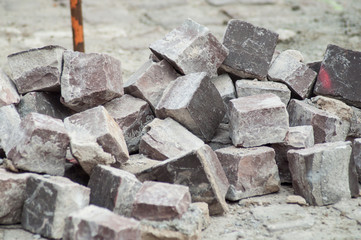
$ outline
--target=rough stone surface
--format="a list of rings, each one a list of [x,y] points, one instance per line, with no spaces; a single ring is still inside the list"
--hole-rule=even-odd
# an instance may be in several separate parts
[[[275,153],[273,149],[268,147],[248,148],[237,148],[233,146],[216,150],[217,157],[221,163],[230,184],[230,187],[225,198],[232,201],[236,201],[243,198],[267,194],[279,191],[280,187],[280,181],[277,166],[275,160]]]
[[[303,208],[297,205],[275,205],[273,206],[261,206],[256,208],[252,210],[252,214],[265,225],[268,230],[272,232],[286,230],[296,229],[301,228],[305,229],[310,228],[314,225],[315,221],[314,217],[303,209]]]
[[[21,121],[20,117],[14,105],[6,105],[8,106],[1,107],[0,110],[0,149],[4,149],[2,150],[7,154],[11,149],[13,145],[13,143],[9,141],[15,138],[12,138],[12,134],[18,132],[18,129],[20,125]]]
[[[118,125],[103,106],[99,106],[76,114],[64,119],[64,124],[70,137],[70,141],[71,151],[73,155],[81,165],[85,172],[90,173],[93,167],[94,167],[98,164],[103,164],[107,165],[114,164],[118,165],[128,160],[129,159],[129,155],[122,131]]]
[[[167,118],[163,120],[156,118],[152,122],[145,126],[144,130],[145,132],[141,139],[139,148],[139,152],[152,159],[163,160],[183,155],[197,149],[205,143],[203,141],[190,132],[180,124],[171,118]]]
[[[83,239],[94,240],[100,239],[115,240],[119,239],[126,240],[141,240],[140,222],[133,219],[120,216],[106,209],[91,205],[72,213],[66,218],[63,237],[63,240]]]
[[[78,112],[103,104],[108,101],[121,96],[124,94],[120,61],[112,57],[105,54],[95,53],[85,53],[69,51],[64,51],[64,60],[63,71],[61,77],[61,100],[64,105]]]
[[[38,233],[45,237],[58,239],[62,237],[65,223],[65,219],[69,214],[86,206],[89,204],[89,199],[90,189],[72,182],[69,179],[61,177],[52,177],[32,176],[28,178],[26,186],[26,199],[23,208],[22,217],[22,221],[21,221],[23,228],[34,233]]]
[[[20,97],[14,84],[10,79],[3,71],[4,70],[0,69],[0,107],[7,106],[5,105],[15,104],[19,103],[20,99]]]
[[[358,138],[353,141],[352,150],[352,157],[355,164],[355,167],[358,175],[358,179],[361,183],[361,138]]]
[[[223,42],[224,46],[229,49],[229,54],[222,65],[222,69],[241,78],[256,78],[262,80],[266,79],[267,74],[277,42],[278,34],[264,28],[258,27],[246,22],[232,18],[228,23],[226,31],[224,35]]]
[[[351,107],[352,109],[353,115],[352,113],[351,121],[350,125],[349,136],[354,137],[360,138],[361,136],[361,109],[355,107]]]
[[[163,60],[159,62],[154,62],[149,60],[134,73],[124,85],[124,92],[133,96],[147,101],[150,105],[153,111],[155,111],[155,108],[161,98],[164,91],[167,87],[170,82],[176,79],[178,75],[174,69],[167,61]]]
[[[90,199],[90,204],[93,204],[97,206],[106,208],[110,210],[119,215],[126,216],[131,216],[132,207],[136,194],[142,185],[140,181],[132,174],[123,170],[118,169],[108,166],[102,165],[98,165],[92,169],[88,186],[91,190]]]
[[[361,52],[349,50],[331,44],[327,46],[314,89],[315,94],[320,95],[324,95],[334,97],[346,102],[347,103],[357,107],[361,107],[361,97],[359,93],[361,91],[361,87],[359,79],[361,72]]]
[[[22,121],[17,132],[12,135],[12,139],[9,141],[14,143],[12,147],[7,154],[7,156],[13,163],[16,168],[19,169],[41,173],[45,173],[62,176],[65,170],[65,160],[66,150],[69,145],[69,137],[65,129],[62,121],[43,114],[33,113],[29,113]]]
[[[209,77],[217,76],[217,70],[227,56],[228,52],[227,48],[223,46],[209,30],[209,29],[201,25],[190,19],[187,19],[181,26],[168,33],[164,38],[153,43],[150,46],[151,51],[160,59],[165,59],[182,74],[187,74],[205,71]]]
[[[281,101],[287,106],[291,96],[291,92],[285,84],[275,82],[267,81],[261,81],[253,80],[255,81],[247,80],[239,80],[235,83],[236,85],[237,97],[243,97],[260,94],[271,93],[272,93],[280,97]]]
[[[313,127],[309,125],[305,126],[290,127],[288,132],[285,138],[284,142],[270,145],[275,150],[276,156],[275,154],[275,159],[278,167],[281,183],[291,183],[292,181],[287,155],[288,150],[293,149],[298,149],[312,147],[314,144],[314,136]]]
[[[141,181],[148,180],[165,182],[184,185],[188,186],[192,198],[192,202],[206,202],[209,206],[210,215],[215,215],[222,214],[228,210],[228,207],[225,201],[225,196],[229,186],[229,182],[219,161],[216,155],[208,145],[205,145],[197,150],[180,157],[167,160],[136,175]]]
[[[131,173],[136,175],[143,171],[156,165],[160,163],[160,161],[151,159],[141,154],[132,154],[127,162],[124,163],[121,167],[122,170],[127,171]]]
[[[124,94],[121,98],[117,98],[112,100],[104,105],[109,114],[113,117],[122,130],[128,149],[129,153],[134,153],[139,150],[139,146],[140,140],[144,126],[154,119],[154,116],[150,107],[148,103],[143,100],[130,96],[132,95]]]
[[[313,85],[316,79],[317,73],[310,68],[299,60],[293,54],[288,51],[284,51],[274,60],[268,72],[268,78],[273,81],[278,81],[286,84],[298,98],[305,99],[310,95]]]
[[[229,124],[227,124],[221,123],[217,129],[215,134],[211,141],[207,144],[214,150],[218,150],[216,149],[232,146],[232,141],[230,137]]]
[[[153,239],[176,240],[192,240],[201,239],[200,235],[201,235],[202,228],[204,223],[203,214],[202,210],[195,203],[191,203],[187,211],[181,216],[182,217],[166,221],[157,221],[143,220],[141,221],[142,235],[142,239],[148,239],[153,240]]]
[[[327,97],[321,96],[317,96],[312,98],[308,102],[313,105],[320,109],[331,113],[339,117],[340,119],[345,120],[350,122],[353,114],[353,109],[349,106],[343,102],[339,100]]]
[[[210,141],[223,118],[226,110],[222,99],[218,91],[212,82],[211,82],[204,71],[200,73],[194,73],[178,78],[170,84],[164,92],[162,97],[156,109],[156,116],[163,119],[167,117],[170,117],[177,121],[203,140]]]
[[[35,112],[50,116],[54,118],[63,119],[71,115],[72,114],[71,110],[66,107],[60,103],[60,94],[56,93],[42,92],[31,92],[22,96],[19,104],[15,105],[19,114],[22,119],[26,117],[26,115],[32,112]]]
[[[53,91],[60,92],[60,77],[62,70],[62,61],[64,49],[63,47],[50,45],[45,47],[32,49],[25,51],[12,54],[8,56],[8,61],[12,74],[12,79],[17,87],[18,90],[21,94],[33,91]]]
[[[27,178],[31,175],[26,173],[24,174],[11,173],[0,167],[0,197],[1,201],[0,208],[0,224],[13,224],[20,223],[21,219],[22,207],[24,203],[25,199],[25,191]]]
[[[233,144],[236,146],[250,147],[264,145],[264,144],[282,142],[284,139],[289,128],[289,123],[288,114],[285,106],[282,102],[279,97],[271,93],[263,94],[239,98],[230,101],[230,133]]]
[[[319,143],[341,141],[345,140],[347,136],[349,131],[350,125],[347,121],[344,121],[335,115],[310,105],[303,101],[292,99],[289,104],[287,108],[289,115],[290,122],[290,126],[312,125],[314,133],[314,142]]]
[[[288,151],[288,155],[289,165],[292,176],[292,183],[296,194],[304,197],[309,204],[319,206],[333,204],[344,198],[351,198],[350,181],[354,181],[349,173],[349,168],[351,156],[351,142],[334,142],[332,143],[317,144],[311,148],[296,150],[292,150]]]
[[[189,188],[186,186],[174,184],[164,183],[159,182],[146,181],[142,185],[137,193],[136,193],[134,202],[133,203],[132,216],[138,219],[157,220],[168,220],[176,218],[180,218],[188,209],[191,202],[191,196],[189,192]]]

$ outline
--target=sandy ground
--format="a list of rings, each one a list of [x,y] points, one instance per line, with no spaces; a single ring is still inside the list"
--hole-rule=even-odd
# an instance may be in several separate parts
[[[296,49],[304,53],[305,63],[321,60],[327,45],[332,43],[353,50],[361,51],[361,0],[275,0],[275,4],[247,4],[235,3],[226,5],[212,6],[204,0],[104,0],[83,0],[83,9],[86,52],[97,52],[108,53],[121,61],[124,81],[148,59],[150,53],[148,46],[154,41],[161,38],[169,31],[183,22],[186,18],[190,18],[208,27],[220,41],[229,19],[238,18],[280,33],[290,29],[296,36],[278,44],[277,49],[281,51],[287,49]],[[286,196],[292,194],[292,189],[284,185],[280,193],[243,200],[238,203],[230,203],[230,213],[224,216],[212,218],[211,225],[203,234],[203,239],[361,239],[361,199],[348,200],[334,206],[318,207],[291,205],[286,203]],[[6,57],[11,53],[52,44],[60,45],[72,50],[69,0],[0,0],[0,67],[7,71]],[[34,236],[24,231],[13,230],[19,226],[10,226],[0,229],[0,240],[29,239],[40,239],[38,235]],[[286,213],[278,210],[280,206],[288,209]]]

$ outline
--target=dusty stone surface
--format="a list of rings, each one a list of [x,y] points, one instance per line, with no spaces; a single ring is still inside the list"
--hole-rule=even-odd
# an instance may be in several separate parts
[[[61,77],[61,100],[64,105],[78,112],[95,107],[124,94],[121,70],[121,65],[120,61],[106,54],[96,53],[88,53],[74,52],[68,50],[64,52],[64,58],[63,71]]]
[[[88,186],[91,190],[90,199],[90,203],[100,207],[106,208],[110,210],[119,215],[125,216],[129,217],[131,215],[133,203],[135,199],[135,195],[141,187],[141,182],[132,174],[126,171],[103,165],[98,165],[92,169]]]
[[[129,172],[136,175],[137,174],[160,163],[162,163],[160,161],[151,159],[141,154],[132,154],[127,162],[126,162],[120,167],[121,169]]]
[[[159,160],[165,160],[171,158],[178,157],[188,153],[194,150],[196,150],[204,144],[204,142],[193,134],[180,124],[171,118],[167,118],[163,120],[156,118],[152,122],[145,126],[144,131],[145,132],[141,139],[139,148],[139,152],[144,155],[152,159]]]
[[[228,49],[220,43],[214,35],[210,32],[208,28],[190,19],[186,19],[182,25],[168,33],[164,38],[155,42],[150,45],[150,48],[155,55],[160,59],[165,59],[180,72],[185,75],[192,73],[205,71],[209,77],[213,77],[217,75],[217,70],[228,54]]]
[[[262,80],[266,79],[267,74],[277,42],[278,34],[272,31],[238,19],[231,19],[228,23],[223,39],[224,46],[229,49],[229,54],[222,64],[222,69],[241,78],[256,78]]]
[[[92,205],[90,205],[78,211],[72,213],[66,218],[65,223],[63,238],[61,239],[66,240],[79,239],[81,235],[83,239],[95,240],[100,238],[103,239],[108,239],[141,240],[140,222],[133,219],[120,216],[106,209],[102,208]]]
[[[339,117],[340,119],[345,120],[350,122],[353,115],[353,108],[350,106],[339,100],[332,98],[321,96],[317,96],[310,99],[309,102],[318,108],[331,113]]]
[[[19,103],[20,99],[20,97],[14,84],[11,80],[0,67],[0,107],[7,106],[5,105],[15,104]]]
[[[167,87],[171,81],[175,80],[178,76],[178,75],[172,66],[165,60],[157,62],[153,62],[152,60],[149,60],[141,66],[128,80],[124,85],[124,92],[133,96],[147,101],[150,105],[153,111],[154,111],[161,98],[164,91]]]
[[[282,102],[279,97],[271,93],[256,95],[234,99],[230,103],[230,112],[229,116],[230,120],[230,135],[234,146],[251,147],[265,145],[263,144],[282,142],[285,137],[289,127],[289,123],[288,114],[286,110],[286,107]]]
[[[210,215],[218,215],[227,212],[228,208],[225,200],[225,196],[228,190],[229,184],[228,180],[220,163],[215,152],[207,145],[204,145],[197,150],[182,156],[164,161],[161,163],[143,171],[136,176],[142,181],[148,180],[172,183],[188,186],[192,197],[192,202],[206,202],[209,206]]]
[[[49,116],[37,113],[30,113],[22,120],[17,131],[14,133],[9,141],[13,143],[11,148],[7,154],[7,158],[9,158],[17,169],[34,172],[62,176],[65,170],[65,160],[66,150],[69,145],[70,140],[63,123],[60,119],[56,119]]]
[[[1,107],[0,110],[0,147],[6,154],[10,151],[13,146],[13,143],[11,142],[12,134],[16,133],[17,132],[21,122],[21,119],[14,105],[6,105],[8,106]]]
[[[99,164],[109,165],[113,164],[118,165],[128,160],[129,158],[129,154],[122,131],[118,125],[103,106],[99,106],[76,114],[64,119],[64,125],[70,137],[70,145],[72,154],[77,160],[85,171],[90,175],[92,168]]]
[[[291,96],[291,92],[285,84],[281,83],[273,82],[269,81],[245,80],[237,80],[235,84],[237,93],[237,97],[243,97],[260,94],[271,93],[272,93],[280,97],[281,101],[287,106]]]
[[[86,206],[89,204],[89,199],[90,189],[75,183],[66,178],[55,176],[57,177],[43,177],[39,175],[29,177],[27,181],[26,188],[25,202],[23,207],[22,218],[21,222],[24,229],[34,233],[40,234],[45,237],[58,239],[62,237],[65,223],[65,219],[69,214]]]
[[[268,147],[248,148],[237,148],[232,146],[225,148],[219,149],[215,151],[229,181],[230,185],[226,196],[227,200],[236,201],[245,198],[259,195],[263,195],[279,191],[280,187],[280,182],[278,170],[275,160],[275,153],[273,149]]]
[[[169,117],[170,117],[177,121],[203,140],[210,141],[223,118],[226,110],[222,99],[218,91],[205,72],[201,72],[197,73],[193,73],[177,78],[176,80],[169,84],[156,108],[156,116],[163,119]]]
[[[156,221],[169,220],[177,218],[181,218],[183,214],[187,211],[189,206],[191,202],[191,196],[189,192],[189,187],[181,185],[150,181],[145,181],[137,192],[135,196],[132,208],[131,216],[136,218],[140,220],[144,219]]]
[[[134,153],[139,150],[139,146],[140,140],[144,126],[154,119],[154,116],[150,107],[148,103],[143,100],[130,96],[132,95],[124,94],[121,98],[117,98],[110,101],[105,104],[104,103],[104,107],[117,123],[122,130],[128,149],[129,153]]]
[[[289,115],[290,122],[290,126],[312,125],[314,133],[314,142],[319,143],[341,141],[345,140],[348,134],[350,127],[349,123],[344,121],[335,115],[310,105],[303,101],[292,99],[289,104],[287,108]]]
[[[8,61],[11,71],[11,76],[18,90],[21,94],[33,91],[53,91],[60,92],[60,77],[62,70],[62,62],[64,49],[63,47],[50,45],[40,48],[35,48],[25,51],[15,53],[8,56]]]
[[[353,114],[351,118],[350,130],[349,131],[349,136],[353,137],[357,137],[357,138],[361,137],[361,109],[355,107],[351,107],[352,109]]]
[[[304,197],[309,204],[316,205],[326,205],[333,204],[344,198],[351,198],[352,193],[350,189],[350,181],[357,181],[357,178],[353,180],[349,170],[352,149],[350,142],[335,142],[331,143],[317,144],[314,146],[309,148],[297,150],[292,150],[288,151],[288,155],[289,165],[292,176],[292,182],[295,193]]]

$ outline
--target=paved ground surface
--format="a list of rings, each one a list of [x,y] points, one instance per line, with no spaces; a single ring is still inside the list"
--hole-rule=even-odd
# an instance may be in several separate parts
[[[290,30],[296,34],[293,38],[278,44],[277,50],[294,49],[300,50],[304,55],[306,62],[321,60],[327,45],[331,43],[350,49],[361,50],[361,0],[274,0],[272,4],[250,4],[238,3],[214,6],[203,0],[84,0],[83,7],[86,52],[98,52],[107,53],[121,60],[122,64],[124,81],[148,59],[150,52],[148,48],[149,44],[162,37],[169,31],[183,22],[186,18],[190,18],[210,28],[217,38],[221,40],[228,20],[234,18],[242,19],[274,31]],[[286,196],[292,194],[292,188],[283,185],[281,193],[243,200],[238,203],[230,204],[230,213],[224,216],[213,218],[210,226],[203,234],[203,239],[357,239],[361,239],[361,199],[351,199],[332,206],[322,207],[315,207],[292,205],[286,203]],[[0,0],[0,67],[7,71],[6,58],[11,53],[52,44],[60,45],[66,48],[72,49],[69,0]],[[40,239],[40,235],[33,235],[25,231],[19,230],[19,226],[1,226],[0,231],[0,240],[13,240]],[[248,0],[238,0],[243,3]]]

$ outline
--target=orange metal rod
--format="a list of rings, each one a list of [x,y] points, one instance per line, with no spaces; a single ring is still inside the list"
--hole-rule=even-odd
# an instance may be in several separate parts
[[[84,52],[85,51],[84,46],[84,39],[83,26],[82,11],[81,4],[81,0],[70,0],[71,14],[71,18],[73,37],[73,47],[74,51]]]

